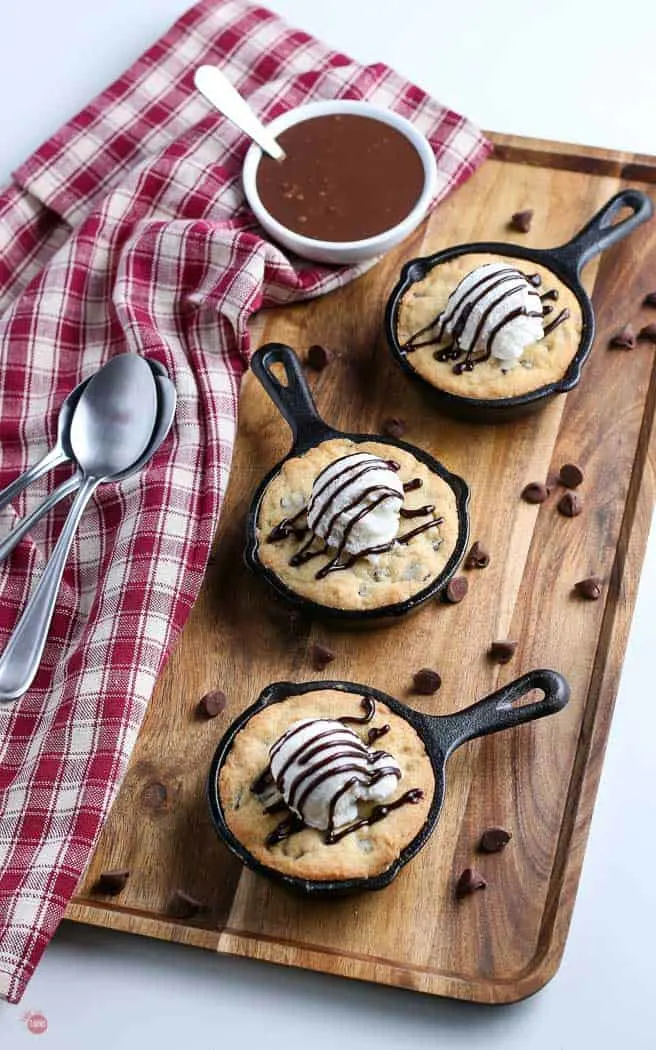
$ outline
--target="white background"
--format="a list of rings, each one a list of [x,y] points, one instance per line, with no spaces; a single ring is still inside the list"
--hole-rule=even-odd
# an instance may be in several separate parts
[[[207,952],[63,924],[19,1007],[0,1003],[0,1048],[7,1050],[35,1045],[68,1050],[151,1047],[193,1050],[260,1046],[265,1050],[318,1050],[454,1048],[582,1050],[621,1046],[623,1050],[656,1049],[655,945],[656,941],[656,808],[653,784],[656,729],[653,653],[656,618],[656,534],[653,529],[570,937],[561,969],[552,983],[531,1000],[509,1007],[480,1007],[214,955]],[[293,22],[364,61],[383,59],[485,128],[656,153],[655,77],[656,5],[652,0],[551,0],[541,3],[520,0],[274,0],[269,4]],[[12,0],[4,4],[0,24],[0,178],[4,179],[25,156],[135,59],[186,6],[185,0],[112,0],[104,5],[82,0]],[[31,1035],[22,1017],[27,1010],[43,1012],[49,1023],[45,1035]]]

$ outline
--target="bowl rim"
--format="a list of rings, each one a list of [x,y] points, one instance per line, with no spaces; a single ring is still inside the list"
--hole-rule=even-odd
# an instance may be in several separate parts
[[[263,152],[254,141],[248,148],[242,168],[242,185],[248,203],[258,222],[283,242],[292,239],[297,246],[298,255],[308,251],[348,252],[358,250],[369,250],[372,256],[381,251],[392,234],[401,239],[410,234],[423,218],[437,193],[438,175],[437,162],[427,137],[406,118],[392,110],[364,101],[349,99],[324,99],[295,107],[275,118],[266,127],[274,135],[306,119],[337,113],[350,113],[369,117],[394,127],[410,141],[420,158],[424,171],[424,184],[418,199],[406,216],[397,223],[368,238],[346,241],[323,240],[306,236],[291,229],[278,221],[263,204],[257,189],[257,173]]]
[[[474,412],[485,413],[489,416],[506,410],[519,409],[550,398],[555,394],[567,392],[577,385],[581,377],[582,367],[591,353],[595,335],[595,318],[590,298],[581,283],[578,275],[561,266],[554,249],[537,249],[508,242],[472,242],[449,247],[427,256],[416,257],[406,262],[388,299],[385,311],[384,328],[390,352],[405,373],[428,388],[446,404],[463,407]],[[477,398],[445,390],[431,382],[414,368],[400,344],[397,333],[398,315],[401,301],[411,286],[426,277],[435,267],[465,254],[493,254],[535,262],[551,270],[574,295],[581,309],[583,325],[578,348],[561,377],[521,394],[500,398]]]
[[[294,446],[266,475],[259,484],[249,506],[244,554],[247,566],[257,575],[261,575],[274,591],[294,607],[308,614],[343,623],[365,624],[372,621],[387,621],[400,618],[420,607],[441,592],[456,572],[464,557],[470,536],[470,517],[469,513],[470,489],[466,481],[446,468],[443,463],[421,448],[403,441],[374,434],[341,432],[331,429],[325,437],[305,447]],[[346,438],[357,444],[369,441],[388,445],[408,452],[441,478],[450,488],[455,498],[458,523],[458,535],[452,552],[440,573],[423,588],[407,598],[382,606],[364,609],[342,609],[321,603],[298,593],[284,583],[282,579],[260,560],[257,525],[261,504],[266,490],[288,460],[298,457],[332,437]]]

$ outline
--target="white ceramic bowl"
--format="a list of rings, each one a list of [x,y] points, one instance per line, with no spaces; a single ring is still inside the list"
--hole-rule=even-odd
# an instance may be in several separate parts
[[[422,221],[436,192],[437,180],[437,168],[435,158],[427,139],[409,121],[393,112],[364,102],[345,100],[327,100],[312,103],[296,108],[272,121],[267,127],[275,136],[296,123],[318,116],[348,113],[372,118],[396,128],[413,144],[422,162],[424,173],[424,185],[416,204],[404,219],[386,231],[368,238],[354,241],[327,241],[307,237],[295,232],[278,222],[264,206],[257,190],[256,178],[262,150],[252,143],[245,157],[242,177],[245,195],[252,210],[266,233],[284,247],[300,256],[319,262],[337,264],[354,264],[380,256],[407,237]]]

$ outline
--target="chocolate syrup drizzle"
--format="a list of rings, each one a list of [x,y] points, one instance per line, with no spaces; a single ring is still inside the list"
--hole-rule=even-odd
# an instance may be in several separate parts
[[[307,520],[308,504],[301,508],[294,516],[286,518],[273,527],[267,538],[268,543],[278,542],[292,535],[303,541],[300,547],[289,559],[289,566],[298,567],[318,557],[329,553],[330,544],[316,535],[316,526],[331,510],[337,497],[350,485],[370,470],[381,469],[381,465],[397,472],[400,465],[393,460],[378,460],[374,463],[362,463],[346,464],[339,473],[321,486],[320,479],[333,463],[324,468],[315,479],[312,500],[316,504],[328,487],[338,480],[346,478],[324,502],[315,518],[314,529],[310,529]],[[348,522],[344,529],[334,556],[314,574],[316,579],[323,579],[331,573],[351,568],[356,561],[366,556],[384,553],[392,549],[396,543],[407,544],[411,539],[429,529],[440,525],[444,518],[434,518],[384,544],[369,547],[344,557],[347,542],[355,526],[387,499],[403,499],[396,490],[378,483],[367,488],[345,507],[332,511],[325,533],[330,536],[336,522],[343,515],[354,509],[368,496],[377,497],[364,505]],[[434,513],[434,505],[428,504],[416,509],[400,508],[400,516],[405,519],[427,516]],[[403,485],[403,492],[415,491],[423,486],[422,479],[416,478]],[[346,460],[362,454],[353,453],[342,458]],[[315,542],[319,539],[323,545],[315,548]]]
[[[540,287],[542,277],[538,274],[524,274],[511,266],[499,271],[484,275],[451,307],[447,306],[437,317],[417,332],[401,348],[408,354],[422,347],[441,343],[448,323],[458,311],[459,316],[454,327],[449,345],[436,350],[433,355],[439,362],[454,361],[453,371],[457,374],[473,370],[476,364],[486,360],[491,356],[495,338],[506,325],[519,317],[544,317],[552,312],[553,307],[545,304],[545,300],[556,300],[559,294],[557,289],[551,289],[540,295],[542,311],[531,311],[523,307],[512,310],[488,333],[483,350],[475,357],[477,345],[487,320],[494,309],[515,293],[522,290],[524,280],[534,287]],[[493,289],[507,285],[484,310],[467,349],[461,346],[460,341],[471,313],[475,306]],[[564,308],[543,330],[543,337],[549,334],[570,316],[570,311]],[[435,334],[429,338],[416,342],[420,337],[435,328]]]
[[[321,732],[295,749],[281,768],[274,782],[270,764],[252,784],[251,791],[257,795],[263,795],[276,787],[282,796],[285,772],[294,764],[311,767],[298,773],[286,789],[289,805],[281,799],[265,807],[265,813],[271,814],[288,810],[287,815],[266,837],[265,846],[272,847],[307,827],[302,817],[304,803],[318,786],[335,774],[334,763],[347,758],[358,759],[352,763],[338,766],[339,772],[354,773],[334,794],[330,800],[328,824],[324,840],[327,845],[337,843],[347,835],[363,827],[373,825],[386,817],[388,813],[406,804],[416,804],[425,796],[421,789],[411,789],[394,801],[374,806],[368,815],[339,830],[334,825],[336,811],[340,798],[356,784],[372,785],[390,774],[400,779],[401,773],[396,765],[387,765],[368,771],[363,765],[373,765],[382,758],[393,758],[386,752],[368,750],[374,741],[387,734],[391,727],[386,724],[368,729],[366,745],[349,730],[344,730],[344,741],[339,750],[335,750],[340,731],[333,727]],[[364,713],[360,716],[345,716],[335,720],[344,724],[368,725],[376,714],[376,703],[374,697],[362,696],[361,703]],[[270,750],[270,760],[296,734],[309,725],[307,720],[283,734]],[[316,759],[325,751],[331,752],[328,757]],[[288,812],[292,805],[297,812]]]

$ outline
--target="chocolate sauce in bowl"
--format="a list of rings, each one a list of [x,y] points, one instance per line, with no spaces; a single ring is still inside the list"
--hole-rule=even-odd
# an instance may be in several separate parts
[[[422,193],[425,178],[422,160],[410,140],[393,126],[371,117],[352,114],[332,114],[306,119],[282,131],[276,138],[287,155],[280,163],[264,155],[257,168],[256,187],[263,205],[276,220],[289,229],[308,238],[340,242],[359,240],[380,234],[394,226],[408,215]]]

